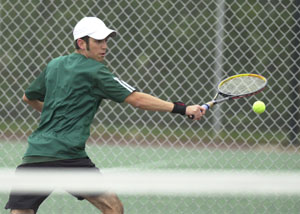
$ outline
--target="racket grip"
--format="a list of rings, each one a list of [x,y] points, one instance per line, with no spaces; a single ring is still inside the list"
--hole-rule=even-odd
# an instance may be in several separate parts
[[[201,106],[207,110],[211,107],[210,106],[209,104],[204,104]],[[190,119],[194,119],[194,115],[189,115],[188,118]]]
[[[201,106],[207,110],[211,107],[207,104],[204,104]]]

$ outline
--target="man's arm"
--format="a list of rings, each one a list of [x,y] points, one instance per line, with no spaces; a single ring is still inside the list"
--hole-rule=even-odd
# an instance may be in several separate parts
[[[151,95],[140,92],[134,92],[128,96],[125,100],[125,102],[130,104],[135,107],[138,108],[145,110],[154,111],[168,112],[172,112],[174,108],[174,103],[165,101]],[[188,115],[194,115],[194,120],[199,120],[205,113],[206,109],[202,107],[199,105],[192,105],[186,107],[186,111],[185,114]]]
[[[22,100],[23,98],[23,101],[30,105],[32,107],[36,110],[40,112],[42,112],[43,106],[44,103],[38,100],[29,100],[24,93]]]

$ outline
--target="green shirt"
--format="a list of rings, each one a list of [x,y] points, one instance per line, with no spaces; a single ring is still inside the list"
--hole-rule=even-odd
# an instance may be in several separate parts
[[[29,100],[39,100],[44,102],[41,118],[39,126],[28,139],[28,148],[24,156],[24,162],[37,162],[44,160],[70,159],[87,157],[85,150],[85,144],[90,134],[90,126],[95,114],[98,109],[100,104],[103,99],[109,99],[118,102],[123,102],[127,96],[131,94],[135,89],[123,81],[120,80],[109,71],[105,65],[92,59],[91,60],[80,54],[74,53],[69,55],[56,58],[51,61],[44,70],[30,86],[25,92],[26,96]]]

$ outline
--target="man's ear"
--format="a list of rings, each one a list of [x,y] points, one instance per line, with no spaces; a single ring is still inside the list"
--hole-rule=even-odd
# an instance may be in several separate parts
[[[78,47],[82,50],[86,50],[86,42],[82,39],[78,39],[77,42]]]

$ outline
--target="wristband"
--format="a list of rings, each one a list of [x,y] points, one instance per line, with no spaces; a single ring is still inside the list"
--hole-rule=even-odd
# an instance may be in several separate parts
[[[184,103],[180,102],[174,102],[174,107],[171,113],[177,113],[183,115],[185,115],[186,111],[186,105]]]

